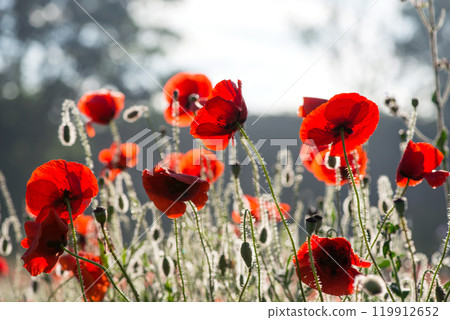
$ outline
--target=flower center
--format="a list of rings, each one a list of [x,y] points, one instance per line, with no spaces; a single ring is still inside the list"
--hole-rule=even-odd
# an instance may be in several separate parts
[[[348,269],[351,265],[349,253],[345,248],[337,248],[333,245],[326,247],[322,249],[315,260],[321,270],[326,273],[332,275],[337,275],[338,273]]]

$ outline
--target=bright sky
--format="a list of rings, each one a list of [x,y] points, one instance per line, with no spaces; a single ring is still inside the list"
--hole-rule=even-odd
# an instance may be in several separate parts
[[[166,3],[142,2],[137,11],[143,23],[162,24],[181,34],[182,41],[173,47],[169,54],[153,65],[153,72],[164,73],[174,69],[205,73],[215,84],[223,79],[242,80],[244,97],[252,114],[295,113],[304,95],[328,98],[338,93],[357,91],[380,104],[388,93],[396,96],[401,103],[408,105],[412,96],[428,98],[429,92],[412,90],[411,81],[415,76],[422,89],[427,82],[426,70],[415,68],[403,69],[398,60],[393,58],[393,37],[409,37],[416,26],[400,17],[402,2],[387,0],[311,0],[234,0],[220,1],[184,0]],[[307,44],[300,42],[299,27],[319,27],[319,36],[313,37]],[[404,75],[398,80],[398,74]],[[333,11],[333,6],[340,9]]]

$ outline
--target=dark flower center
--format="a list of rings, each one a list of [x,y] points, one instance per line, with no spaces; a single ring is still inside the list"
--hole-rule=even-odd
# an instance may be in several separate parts
[[[333,276],[351,267],[351,263],[349,251],[344,248],[338,248],[334,245],[330,245],[323,248],[317,255],[315,259],[319,269],[323,272]]]
[[[46,247],[50,248],[52,253],[55,254],[64,252],[63,251],[62,247],[61,249],[61,245],[63,246],[67,246],[67,240],[65,236],[63,234],[59,240],[50,240],[46,242]]]

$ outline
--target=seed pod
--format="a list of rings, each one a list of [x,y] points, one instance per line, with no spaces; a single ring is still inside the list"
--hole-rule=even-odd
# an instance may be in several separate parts
[[[94,210],[94,214],[96,221],[100,223],[103,227],[103,225],[106,221],[106,219],[107,213],[105,208],[101,206],[99,206]]]
[[[419,103],[418,99],[417,98],[413,98],[411,101],[412,106],[415,108],[417,108],[417,107]]]
[[[316,224],[315,233],[317,234],[320,229],[322,225],[322,223],[323,217],[321,215],[317,214],[312,217],[316,220],[317,223]]]
[[[314,232],[316,228],[317,224],[317,220],[313,217],[308,217],[305,221],[305,223],[306,231],[308,235],[312,235]]]
[[[252,259],[252,250],[249,242],[243,242],[240,249],[241,255],[245,263],[248,268],[251,268],[253,260]]]

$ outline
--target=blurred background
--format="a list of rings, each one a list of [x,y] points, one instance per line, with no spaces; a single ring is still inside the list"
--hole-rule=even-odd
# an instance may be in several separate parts
[[[60,145],[56,132],[61,118],[61,103],[67,98],[77,101],[85,91],[106,88],[121,90],[126,96],[126,106],[137,104],[150,105],[155,124],[163,124],[161,113],[165,106],[160,89],[169,77],[179,71],[206,73],[214,84],[223,79],[241,79],[250,117],[245,126],[254,141],[260,138],[297,139],[301,120],[295,116],[304,96],[327,98],[342,92],[358,92],[376,102],[383,114],[378,128],[368,146],[373,205],[377,204],[376,179],[384,173],[394,183],[396,168],[400,158],[398,130],[405,127],[401,119],[392,117],[384,103],[387,96],[395,96],[402,112],[411,112],[410,98],[419,98],[419,128],[431,137],[435,135],[435,109],[431,99],[434,86],[427,35],[413,7],[407,2],[387,0],[315,0],[204,1],[196,0],[33,0],[0,0],[0,170],[4,172],[16,209],[23,214],[26,183],[35,167],[56,158],[84,162],[83,152],[79,143],[69,148]],[[446,211],[443,188],[433,190],[424,183],[408,191],[410,218],[417,250],[429,254],[437,249],[446,231]],[[324,187],[307,172],[301,187],[306,204],[314,205],[316,196],[323,195]],[[112,137],[106,127],[96,127],[97,135],[91,142],[95,158],[101,149],[109,147]],[[440,57],[450,56],[450,24],[447,18],[438,38]],[[117,122],[124,141],[146,127],[145,120],[128,125],[120,117]],[[260,149],[269,164],[274,165],[277,150],[267,144]],[[193,147],[187,129],[182,129],[182,152]],[[450,1],[436,0],[437,12],[443,7],[450,9]],[[134,181],[140,185],[139,172],[131,168]],[[297,157],[301,142],[289,149]],[[243,190],[252,194],[250,181]],[[95,174],[99,173],[102,166],[96,161]],[[282,200],[288,202],[290,195],[286,194]],[[143,200],[146,194],[138,190]],[[250,176],[250,168],[244,174]]]

